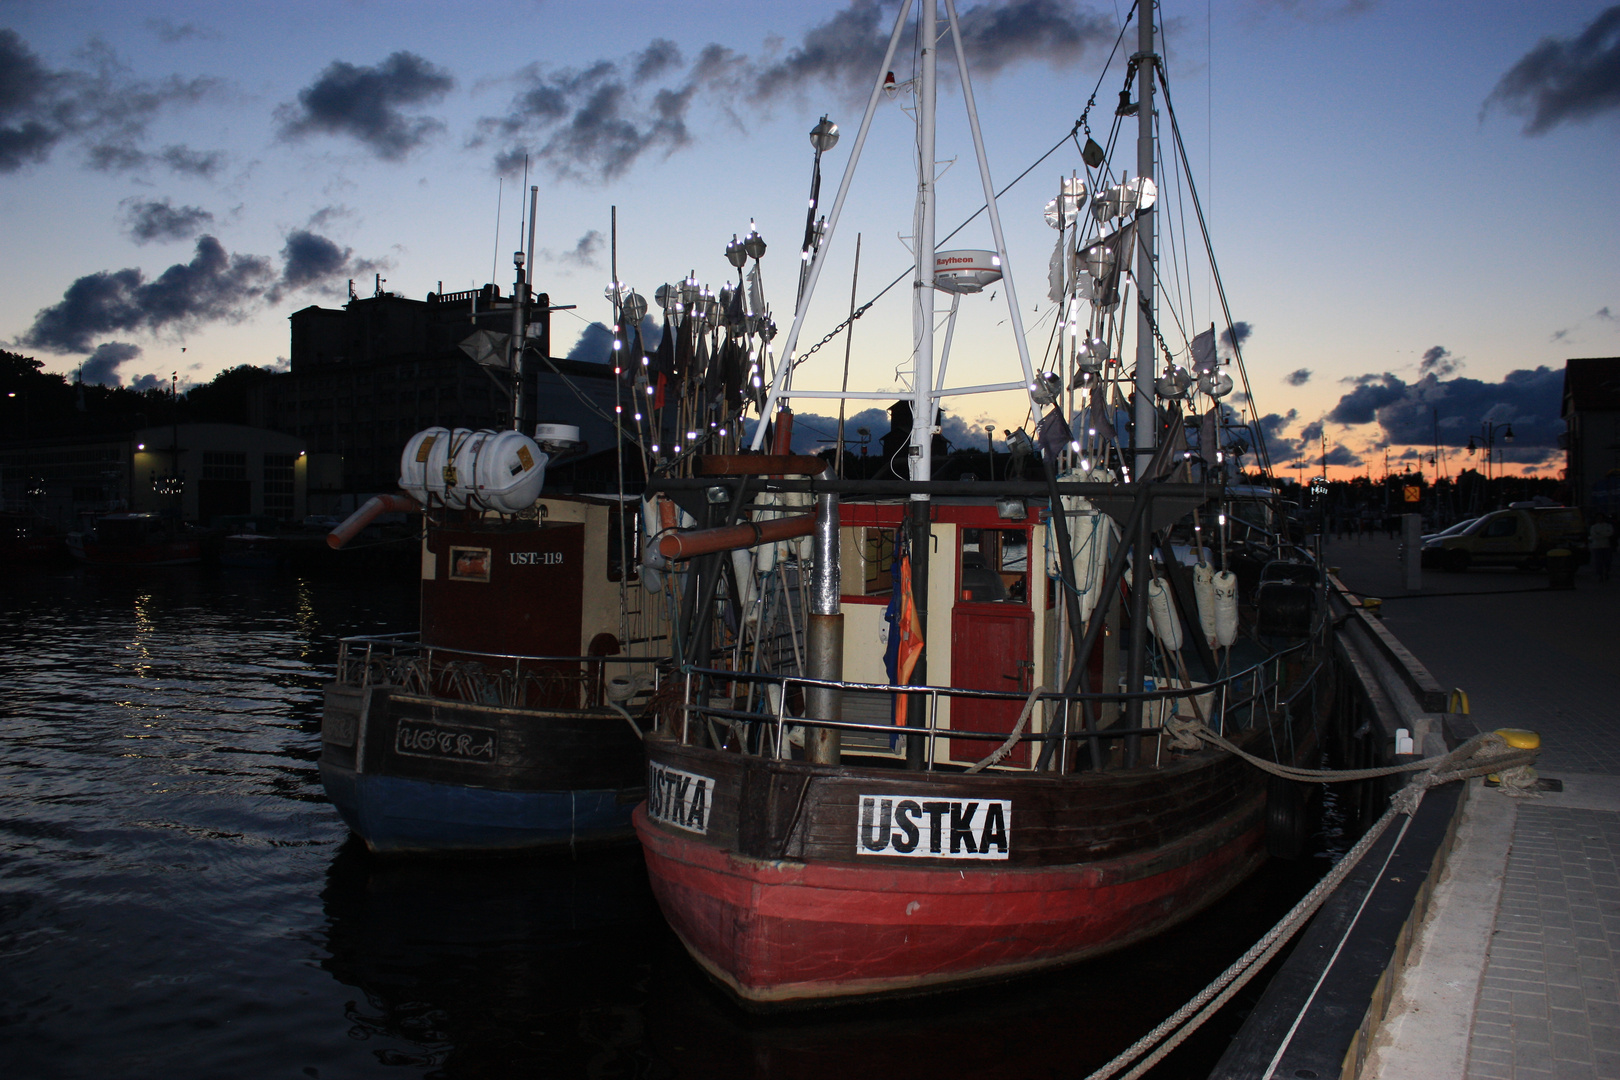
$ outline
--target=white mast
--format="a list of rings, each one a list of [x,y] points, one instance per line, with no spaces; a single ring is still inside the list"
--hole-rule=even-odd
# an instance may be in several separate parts
[[[1155,373],[1156,361],[1153,313],[1155,282],[1155,220],[1150,209],[1139,213],[1135,232],[1138,255],[1136,281],[1139,297],[1138,325],[1136,349],[1136,391],[1134,417],[1132,480],[1143,481],[1156,445]],[[1157,5],[1151,0],[1143,0],[1139,26],[1139,51],[1133,58],[1139,80],[1137,170],[1142,182],[1154,178],[1155,157],[1154,134],[1154,27]]]
[[[933,334],[936,257],[935,214],[935,132],[937,56],[936,0],[923,0],[919,12],[918,36],[922,62],[918,118],[919,135],[918,196],[915,213],[916,273],[913,292],[915,354],[913,358],[912,423],[910,474],[912,480],[931,481],[931,445],[935,409],[933,389]],[[927,494],[912,494],[913,501],[928,501]]]

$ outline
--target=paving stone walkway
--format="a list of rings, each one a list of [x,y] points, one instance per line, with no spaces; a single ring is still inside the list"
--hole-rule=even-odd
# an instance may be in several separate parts
[[[1548,590],[1544,575],[1508,571],[1424,572],[1419,591],[1405,589],[1396,542],[1378,538],[1329,542],[1325,555],[1351,589],[1384,599],[1384,622],[1443,685],[1466,691],[1472,718],[1482,729],[1520,726],[1542,735],[1541,775],[1565,779],[1573,795],[1522,801],[1483,842],[1509,847],[1472,1017],[1466,1068],[1467,1080],[1620,1080],[1620,733],[1620,582],[1598,583],[1588,567],[1577,573],[1575,590]],[[1400,1023],[1421,1029],[1424,1018],[1407,1014]],[[1500,798],[1495,792],[1476,790],[1476,797]]]

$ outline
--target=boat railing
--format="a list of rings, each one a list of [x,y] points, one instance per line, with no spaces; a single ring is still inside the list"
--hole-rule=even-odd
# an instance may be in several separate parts
[[[664,661],[653,655],[554,656],[488,652],[423,644],[415,633],[348,637],[340,641],[335,678],[337,684],[362,689],[382,685],[398,687],[405,693],[462,701],[472,704],[525,708],[630,707],[630,702],[644,704],[656,695],[663,682]]]
[[[1277,738],[1276,717],[1291,717],[1303,708],[1318,716],[1319,684],[1329,656],[1322,646],[1326,627],[1325,619],[1318,633],[1280,649],[1248,667],[1205,683],[1159,685],[1138,691],[1023,692],[817,679],[788,674],[737,671],[720,668],[684,667],[679,737],[682,743],[692,742],[694,719],[700,726],[698,736],[716,746],[731,745],[721,733],[721,725],[733,727],[743,747],[777,759],[790,758],[794,728],[823,728],[891,739],[923,738],[925,769],[935,769],[939,738],[1005,743],[1011,733],[940,726],[940,699],[1046,703],[1051,715],[1095,716],[1099,706],[1143,702],[1142,714],[1153,719],[1136,727],[1069,724],[1026,725],[1013,744],[1087,743],[1096,748],[1091,760],[1103,761],[1105,748],[1116,740],[1164,735],[1170,718],[1201,721],[1218,733],[1264,726]],[[812,688],[879,694],[919,695],[925,698],[925,724],[920,730],[891,724],[794,716],[788,704]],[[1277,761],[1293,754],[1292,741],[1268,747]],[[764,709],[733,708],[738,697],[760,702]],[[1058,770],[1066,771],[1069,753],[1054,755]],[[1283,739],[1292,740],[1293,725],[1283,723]],[[732,683],[761,690],[740,695]]]

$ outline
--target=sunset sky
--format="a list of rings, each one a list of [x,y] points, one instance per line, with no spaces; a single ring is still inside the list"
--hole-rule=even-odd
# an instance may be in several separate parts
[[[201,381],[235,364],[286,365],[289,313],[382,288],[411,297],[510,281],[527,181],[540,187],[535,285],[579,311],[554,316],[554,353],[565,354],[590,323],[609,320],[611,211],[616,205],[618,276],[645,294],[692,271],[716,288],[731,275],[724,245],[754,219],[770,247],[762,264],[769,300],[784,331],[791,314],[812,154],[806,133],[825,112],[845,133],[824,161],[823,206],[831,205],[896,7],[888,2],[567,3],[557,0],[449,4],[355,0],[248,5],[0,0],[0,345],[87,380],[135,386]],[[1243,348],[1255,399],[1279,466],[1326,451],[1338,477],[1426,456],[1438,432],[1452,472],[1473,463],[1460,449],[1488,423],[1513,425],[1510,469],[1555,473],[1563,360],[1620,353],[1620,7],[1572,0],[1411,5],[1382,0],[1225,0],[1165,4],[1162,18],[1173,99],[1234,317],[1249,329]],[[1123,77],[1118,58],[1103,72],[1128,5],[1107,0],[959,0],[993,176],[1001,187],[1065,139],[1095,88],[1092,129],[1107,132]],[[855,233],[860,232],[862,300],[908,266],[914,130],[900,99],[881,105],[803,340],[813,343],[848,313]],[[1040,211],[1080,156],[1069,142],[999,202],[1030,347],[1039,356],[1051,329],[1045,270],[1053,239]],[[965,301],[951,383],[1005,378],[1012,355],[1004,298]],[[855,328],[852,383],[888,389],[910,345],[910,313],[898,289]],[[982,201],[955,85],[942,86],[940,234],[952,229]],[[1018,426],[1027,417],[1016,394],[964,402],[946,433]],[[1187,299],[1194,324],[1220,320],[1206,282],[1194,280]],[[991,247],[982,217],[950,246]],[[799,385],[836,383],[838,369],[817,360]]]

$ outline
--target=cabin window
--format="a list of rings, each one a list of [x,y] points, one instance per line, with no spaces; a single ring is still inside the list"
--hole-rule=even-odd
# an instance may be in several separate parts
[[[608,581],[625,581],[624,559],[628,556],[629,564],[628,580],[635,581],[639,579],[639,567],[641,559],[640,547],[642,536],[640,525],[640,511],[638,507],[632,505],[609,509],[607,517],[608,527],[608,538],[606,556],[606,568]]]
[[[1488,538],[1505,538],[1515,536],[1518,530],[1518,522],[1516,518],[1510,515],[1491,521],[1484,535]]]
[[[959,600],[970,602],[998,602],[1027,604],[1029,597],[1029,533],[1023,530],[985,529],[963,529],[961,533],[959,579]]]
[[[890,529],[876,528],[863,528],[861,539],[861,559],[863,570],[863,595],[871,595],[889,592],[893,589],[896,532]]]

